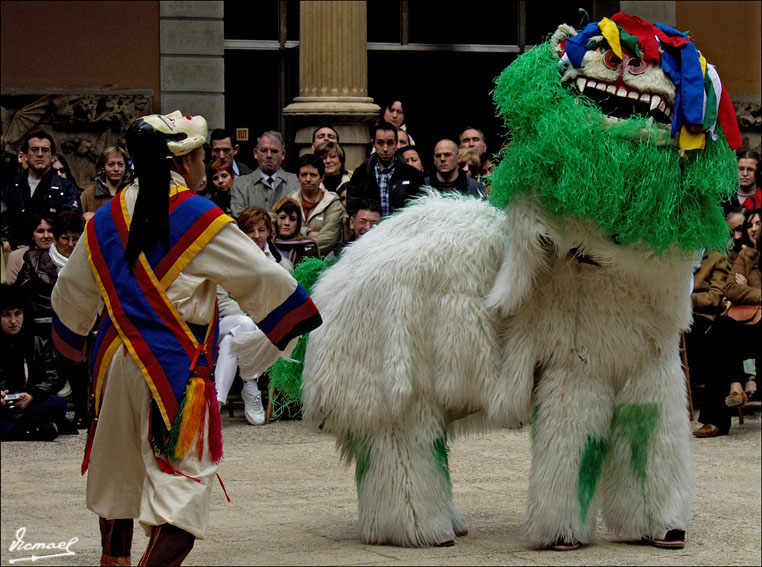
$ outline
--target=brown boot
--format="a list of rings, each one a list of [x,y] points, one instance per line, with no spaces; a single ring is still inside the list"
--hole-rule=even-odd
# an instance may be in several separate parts
[[[127,566],[131,565],[131,546],[133,535],[133,519],[120,519],[110,520],[100,517],[99,520],[102,543],[102,554],[100,562],[100,566]]]
[[[164,524],[153,527],[146,551],[138,564],[140,566],[179,566],[192,549],[195,542],[195,537],[187,532],[170,524]]]

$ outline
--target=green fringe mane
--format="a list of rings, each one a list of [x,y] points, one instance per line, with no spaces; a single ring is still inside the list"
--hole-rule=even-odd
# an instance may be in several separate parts
[[[288,361],[281,358],[268,369],[269,381],[269,398],[274,401],[274,415],[276,419],[280,417],[291,408],[298,408],[301,403],[301,388],[303,364],[309,335],[307,334],[300,337],[295,348]],[[306,291],[310,293],[319,276],[326,267],[326,263],[320,259],[312,258],[307,258],[296,265],[293,275]]]
[[[724,250],[731,238],[720,204],[736,192],[737,181],[736,158],[721,132],[716,143],[708,135],[706,149],[688,152],[684,155],[674,146],[656,146],[650,143],[634,141],[631,137],[645,128],[655,137],[658,133],[645,117],[622,120],[607,129],[600,109],[586,97],[575,96],[561,83],[557,56],[547,42],[518,57],[496,80],[494,100],[513,140],[500,152],[500,162],[492,176],[491,203],[502,209],[518,196],[530,191],[543,202],[550,215],[559,219],[570,216],[592,220],[607,234],[616,236],[619,243],[641,243],[660,253],[675,247],[689,252],[704,248]]]

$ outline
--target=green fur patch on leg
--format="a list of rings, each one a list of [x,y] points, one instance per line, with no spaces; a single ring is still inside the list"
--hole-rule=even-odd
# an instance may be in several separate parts
[[[437,469],[443,476],[445,480],[449,496],[452,497],[452,488],[449,468],[447,438],[446,435],[433,441],[432,450]]]
[[[660,419],[659,405],[654,403],[646,404],[623,404],[615,407],[612,423],[612,433],[621,435],[630,440],[631,454],[631,466],[633,473],[643,486],[645,483],[648,460],[648,451],[659,423]]]
[[[537,431],[537,424],[539,412],[539,404],[534,404],[533,411],[531,421],[531,428],[530,433],[532,442],[534,442],[536,438]]]
[[[358,489],[369,469],[371,457],[370,450],[368,446],[368,441],[366,437],[359,437],[349,434],[349,440],[350,448],[355,461],[355,479]]]
[[[603,465],[607,454],[607,443],[605,439],[591,436],[588,436],[585,445],[579,469],[578,482],[578,499],[580,506],[580,515],[581,527],[584,528],[590,505],[597,489],[601,474]]]

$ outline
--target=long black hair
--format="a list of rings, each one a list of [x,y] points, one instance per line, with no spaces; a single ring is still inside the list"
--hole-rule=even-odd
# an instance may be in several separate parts
[[[134,163],[138,182],[138,194],[131,221],[125,255],[130,267],[133,268],[141,252],[146,252],[160,242],[167,246],[169,241],[169,190],[171,175],[172,155],[168,148],[165,135],[140,118],[132,124],[126,134],[127,147]]]

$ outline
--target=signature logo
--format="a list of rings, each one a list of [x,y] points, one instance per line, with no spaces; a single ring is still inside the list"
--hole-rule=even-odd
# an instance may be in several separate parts
[[[35,561],[55,557],[70,556],[77,554],[69,549],[79,539],[75,536],[68,541],[64,541],[57,543],[43,543],[39,542],[29,543],[25,542],[26,528],[21,526],[15,534],[16,538],[9,547],[9,552],[40,552],[40,554],[33,554],[27,557],[22,557],[11,559],[7,562],[11,564],[24,561]]]

